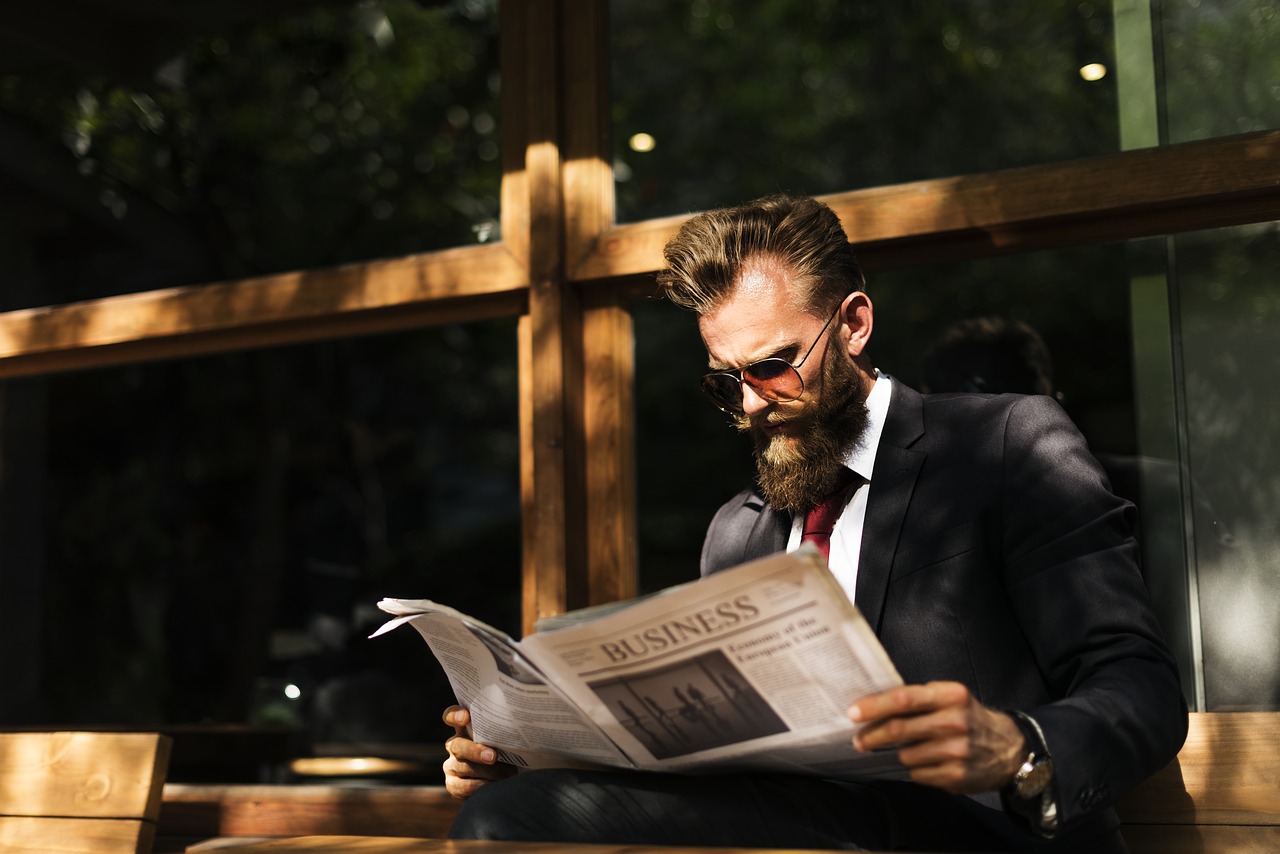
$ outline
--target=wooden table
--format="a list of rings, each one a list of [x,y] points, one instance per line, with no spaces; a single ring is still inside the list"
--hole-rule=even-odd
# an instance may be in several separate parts
[[[282,854],[286,852],[322,852],[326,854],[559,854],[670,854],[802,854],[795,850],[774,849],[635,845],[501,842],[359,836],[307,836],[269,840],[245,840],[228,838],[204,843],[187,849],[192,854]]]

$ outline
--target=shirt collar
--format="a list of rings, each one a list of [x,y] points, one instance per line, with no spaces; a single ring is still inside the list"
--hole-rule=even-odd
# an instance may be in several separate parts
[[[876,453],[886,421],[891,395],[891,379],[876,368],[876,379],[865,403],[868,413],[867,425],[862,437],[851,450],[845,460],[845,466],[869,482],[874,468]]]

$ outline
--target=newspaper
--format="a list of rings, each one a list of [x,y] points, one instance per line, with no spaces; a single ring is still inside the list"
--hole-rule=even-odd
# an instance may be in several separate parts
[[[831,574],[820,554],[807,546],[794,554],[777,554],[631,602],[572,613],[518,642],[499,630],[448,607],[425,600],[383,599],[378,606],[393,616],[373,637],[407,623],[420,633],[442,665],[460,704],[470,708],[473,739],[494,748],[503,761],[521,767],[606,767],[685,773],[761,771],[850,779],[906,777],[894,751],[863,753],[853,749],[848,707],[860,697],[903,683],[869,625]]]

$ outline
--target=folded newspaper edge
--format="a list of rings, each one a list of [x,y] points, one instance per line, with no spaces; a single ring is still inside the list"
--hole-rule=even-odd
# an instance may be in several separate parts
[[[624,603],[584,609],[540,624],[554,626],[517,641],[502,631],[451,608],[427,600],[383,599],[377,605],[393,617],[370,637],[376,637],[407,623],[418,631],[442,665],[459,703],[471,709],[471,737],[497,750],[504,761],[519,767],[597,767],[685,773],[772,772],[850,779],[906,777],[893,751],[863,753],[853,749],[848,707],[859,698],[903,683],[868,623],[831,574],[821,554],[807,546],[792,554],[780,553]]]

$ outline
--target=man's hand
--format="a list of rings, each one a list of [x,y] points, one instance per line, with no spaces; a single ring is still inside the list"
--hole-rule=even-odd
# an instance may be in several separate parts
[[[997,790],[1010,783],[1028,752],[1023,735],[1009,716],[986,707],[973,699],[965,685],[954,682],[932,682],[922,685],[908,685],[863,698],[851,706],[848,713],[853,723],[866,725],[853,737],[854,748],[863,751],[897,746],[900,761],[909,769],[911,780],[958,794]]]
[[[498,762],[496,751],[471,740],[469,730],[470,717],[467,708],[455,705],[446,709],[443,714],[444,723],[454,727],[456,733],[444,743],[450,757],[444,761],[445,787],[449,794],[458,799],[467,799],[487,782],[512,776],[518,770],[513,766]]]

